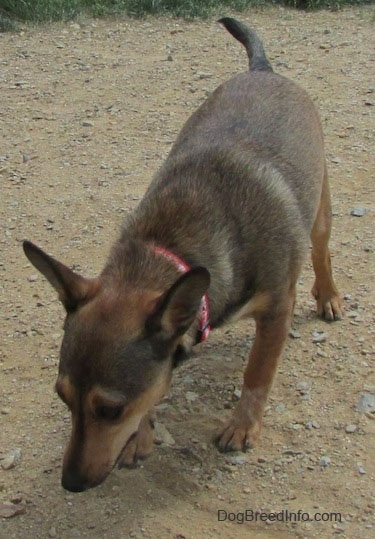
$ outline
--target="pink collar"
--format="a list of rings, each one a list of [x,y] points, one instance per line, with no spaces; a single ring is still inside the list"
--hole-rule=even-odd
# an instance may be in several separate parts
[[[196,344],[203,342],[207,339],[211,330],[209,322],[209,301],[206,293],[202,298],[199,310],[200,317],[199,318],[199,323],[197,333]],[[190,266],[187,264],[180,258],[172,252],[165,248],[160,246],[154,246],[153,249],[155,253],[163,256],[175,265],[179,272],[184,273],[190,270]]]

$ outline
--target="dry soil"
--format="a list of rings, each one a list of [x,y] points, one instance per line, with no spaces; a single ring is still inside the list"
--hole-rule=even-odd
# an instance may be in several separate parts
[[[331,244],[335,277],[346,307],[345,319],[330,325],[317,319],[309,292],[313,279],[309,261],[299,281],[299,292],[293,328],[266,412],[263,432],[258,446],[248,454],[222,455],[212,446],[212,433],[235,404],[255,326],[250,321],[219,331],[197,349],[193,359],[177,371],[170,395],[160,406],[159,420],[166,428],[153,455],[137,469],[114,471],[102,486],[81,494],[66,493],[60,485],[62,455],[70,430],[70,416],[53,391],[62,332],[63,311],[53,291],[24,257],[20,242],[26,237],[88,276],[98,274],[124,217],[138,203],[156,169],[160,166],[185,119],[219,83],[248,66],[245,51],[214,20],[191,23],[167,19],[94,21],[83,19],[73,24],[25,28],[18,34],[0,34],[0,133],[1,312],[0,495],[1,507],[0,536],[8,539],[89,537],[102,539],[145,538],[159,539],[242,538],[369,538],[374,536],[374,418],[370,406],[365,414],[354,407],[363,394],[375,395],[374,361],[374,108],[375,102],[374,11],[372,7],[334,12],[304,13],[275,8],[245,12],[240,17],[259,31],[275,69],[306,87],[321,110],[331,182],[334,219]],[[280,521],[287,511],[304,513],[302,522]],[[277,513],[280,520],[261,520],[255,521],[255,513]],[[234,522],[218,520],[219,509],[233,514]],[[239,524],[245,509],[249,520]],[[341,514],[340,522],[330,513]]]

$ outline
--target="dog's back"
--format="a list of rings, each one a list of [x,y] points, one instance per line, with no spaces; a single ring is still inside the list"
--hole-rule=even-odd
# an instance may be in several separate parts
[[[201,154],[204,148],[216,148],[218,156],[224,151],[236,152],[236,159],[254,165],[254,160],[261,168],[263,162],[271,163],[283,175],[283,179],[293,192],[299,205],[303,207],[303,218],[306,229],[310,231],[315,215],[317,200],[316,181],[323,182],[324,168],[324,156],[323,139],[320,120],[312,100],[300,86],[280,75],[274,73],[265,53],[261,42],[256,33],[238,21],[228,18],[220,20],[232,35],[245,46],[249,57],[249,71],[238,75],[218,87],[207,101],[189,118],[170,152],[170,159],[178,159],[185,154]]]
[[[165,244],[193,265],[199,262],[211,271],[211,288],[218,291],[213,295],[219,303],[212,308],[212,318],[220,311],[222,319],[257,288],[278,290],[282,287],[285,274],[299,271],[315,216],[324,174],[324,160],[323,143],[319,118],[312,102],[304,90],[294,83],[274,73],[265,55],[262,44],[256,34],[234,19],[222,19],[223,24],[246,46],[251,70],[238,75],[217,88],[210,97],[186,122],[165,163],[156,175],[139,207],[124,226],[123,239],[132,238]],[[230,305],[225,309],[225,291],[231,289]]]

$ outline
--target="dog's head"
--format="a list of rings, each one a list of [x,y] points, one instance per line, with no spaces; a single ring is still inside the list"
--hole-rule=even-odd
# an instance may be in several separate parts
[[[62,483],[65,488],[72,491],[81,491],[99,484],[105,479],[117,462],[129,440],[136,431],[142,418],[167,392],[170,382],[175,355],[181,339],[196,319],[201,299],[209,287],[210,278],[208,271],[203,268],[195,268],[179,277],[168,290],[144,290],[134,289],[118,282],[118,276],[101,276],[96,279],[86,279],[51,257],[30,242],[24,242],[24,251],[29,260],[48,280],[57,291],[67,313],[65,322],[56,391],[69,408],[72,415],[72,434],[64,457]]]

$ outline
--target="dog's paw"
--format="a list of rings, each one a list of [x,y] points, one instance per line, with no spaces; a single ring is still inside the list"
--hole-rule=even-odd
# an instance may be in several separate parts
[[[341,299],[336,291],[333,291],[325,294],[321,292],[314,286],[312,290],[312,294],[316,300],[317,304],[317,312],[320,317],[328,321],[333,321],[342,319],[343,313],[343,304]]]
[[[133,468],[137,465],[138,461],[147,458],[151,453],[153,449],[153,440],[154,418],[148,414],[142,420],[136,433],[131,438],[125,447],[118,461],[118,466],[120,469],[126,467]]]
[[[236,422],[235,418],[231,418],[215,436],[215,442],[220,452],[239,451],[246,451],[253,448],[259,436],[261,428],[261,424],[257,422],[249,427],[246,425],[241,425]]]

